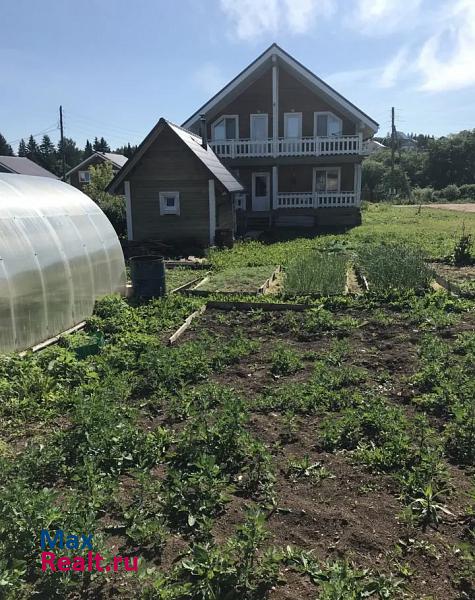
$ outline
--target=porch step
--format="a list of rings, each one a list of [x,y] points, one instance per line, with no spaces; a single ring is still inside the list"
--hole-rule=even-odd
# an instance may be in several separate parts
[[[277,214],[275,223],[276,227],[315,227],[315,216],[311,215],[291,215]]]

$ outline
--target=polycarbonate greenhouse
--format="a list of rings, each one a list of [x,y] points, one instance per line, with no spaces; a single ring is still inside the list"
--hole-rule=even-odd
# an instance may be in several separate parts
[[[0,353],[26,349],[57,335],[79,323],[92,314],[95,300],[107,294],[116,293],[124,294],[126,281],[124,259],[119,240],[110,222],[98,206],[87,196],[70,185],[51,178],[0,173]]]

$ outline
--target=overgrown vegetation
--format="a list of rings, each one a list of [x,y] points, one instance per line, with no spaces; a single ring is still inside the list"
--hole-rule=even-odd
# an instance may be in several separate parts
[[[426,264],[424,255],[417,247],[398,244],[382,244],[380,245],[362,245],[358,250],[358,262],[359,266],[368,279],[370,287],[380,292],[393,289],[400,290],[408,289],[421,290],[427,289],[433,277],[431,270]]]
[[[339,253],[322,253],[313,251],[297,257],[290,263],[286,269],[284,283],[284,292],[291,295],[319,294],[326,295],[335,295],[343,293],[346,282],[347,260],[346,255]]]

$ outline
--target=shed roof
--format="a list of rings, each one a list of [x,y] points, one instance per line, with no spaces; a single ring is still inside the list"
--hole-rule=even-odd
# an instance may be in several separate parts
[[[111,163],[120,170],[128,160],[124,155],[113,153],[95,152],[85,159],[66,173],[66,177],[70,176],[73,173],[88,166],[94,158],[98,157],[106,161]]]
[[[202,144],[202,138],[184,128],[170,122],[162,117],[157,124],[142,142],[132,158],[127,163],[116,175],[107,188],[109,192],[114,192],[130,172],[140,160],[147,150],[165,128],[169,129],[189,148],[208,170],[223,186],[229,192],[238,192],[243,191],[243,187],[231,173],[226,168],[213,151],[208,144],[205,149]]]
[[[10,173],[26,175],[47,177],[55,179],[58,179],[58,177],[26,157],[6,156],[0,156],[0,167],[4,167]]]

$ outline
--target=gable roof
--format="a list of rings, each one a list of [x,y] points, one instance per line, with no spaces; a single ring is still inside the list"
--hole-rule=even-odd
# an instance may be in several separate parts
[[[238,192],[243,191],[243,187],[221,162],[208,144],[206,149],[202,145],[202,138],[191,132],[162,118],[146,137],[140,145],[134,155],[120,171],[119,171],[106,189],[113,193],[137,164],[148,149],[164,129],[168,128],[189,148],[208,170],[223,186],[229,192]]]
[[[119,169],[121,169],[128,160],[124,155],[113,153],[98,152],[94,152],[93,154],[85,159],[66,173],[66,177],[77,171],[82,168],[87,167],[95,157],[101,158],[105,161],[110,162],[111,164]]]
[[[26,157],[6,156],[0,156],[0,167],[5,168],[8,172],[18,174],[47,177],[56,179],[60,179],[58,177]]]
[[[224,101],[225,98],[235,90],[246,85],[246,81],[255,73],[262,70],[267,64],[272,62],[274,55],[283,64],[308,84],[318,90],[331,104],[335,104],[341,109],[362,122],[371,132],[375,133],[380,125],[334,89],[275,43],[274,43],[259,56],[255,60],[194,113],[183,123],[183,127],[190,128],[199,120],[200,114],[207,113]]]

